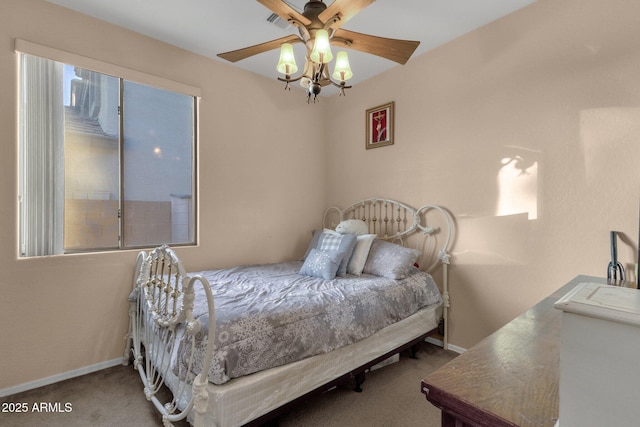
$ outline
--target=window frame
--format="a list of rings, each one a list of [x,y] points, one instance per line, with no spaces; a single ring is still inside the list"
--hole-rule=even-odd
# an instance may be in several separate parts
[[[193,113],[191,175],[193,194],[191,204],[193,211],[191,217],[193,234],[191,242],[170,243],[174,246],[197,246],[199,241],[199,170],[198,166],[199,140],[199,115],[201,92],[199,88],[189,85],[113,64],[21,39],[15,39],[15,52],[28,54],[112,76],[119,79],[119,103],[122,108],[124,82],[128,81],[158,89],[188,96],[193,98]],[[18,258],[29,258],[41,256],[63,256],[67,254],[111,252],[125,250],[134,250],[151,247],[149,244],[131,245],[125,247],[125,223],[123,219],[124,209],[124,191],[123,170],[124,153],[122,149],[123,131],[122,111],[119,115],[119,153],[118,157],[119,165],[119,207],[118,211],[119,231],[118,247],[78,249],[64,249],[64,243],[60,253],[41,255],[24,255],[22,249],[22,240],[17,241]],[[23,219],[19,218],[20,227]]]

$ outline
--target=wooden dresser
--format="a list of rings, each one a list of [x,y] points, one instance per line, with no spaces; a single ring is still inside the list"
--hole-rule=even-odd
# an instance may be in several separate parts
[[[583,276],[578,276],[530,309],[440,369],[423,379],[421,389],[428,400],[442,411],[442,427],[554,427],[559,415],[559,368],[561,320],[562,312],[553,306],[555,302],[581,282],[606,283],[606,279]]]

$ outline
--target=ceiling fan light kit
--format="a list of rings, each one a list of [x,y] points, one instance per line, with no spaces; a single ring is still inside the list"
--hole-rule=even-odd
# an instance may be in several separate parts
[[[325,64],[329,63],[333,58],[333,53],[332,55],[329,39],[329,35],[326,30],[322,29],[316,31],[314,39],[313,49],[309,57],[314,63],[321,64],[319,63]]]
[[[350,79],[353,75],[350,66],[348,56],[346,51],[340,51],[337,55],[335,68],[332,77],[337,80],[344,81]]]
[[[340,89],[340,95],[345,95],[345,90],[352,87],[346,85],[346,81],[353,77],[346,51],[338,51],[333,71],[330,75],[327,65],[333,60],[331,45],[339,45],[366,53],[376,55],[403,64],[407,62],[419,44],[419,41],[398,40],[362,34],[341,29],[341,26],[375,0],[335,0],[329,7],[321,0],[311,0],[306,3],[301,14],[283,0],[257,0],[263,5],[298,29],[299,36],[291,35],[257,45],[217,55],[222,58],[233,62],[280,47],[280,57],[276,67],[277,71],[285,76],[277,79],[286,83],[285,89],[289,89],[292,82],[299,81],[301,85],[307,89],[307,102],[316,101],[322,87],[332,84]],[[293,51],[292,43],[304,42],[307,52],[303,71],[298,77],[292,77],[298,70]]]
[[[288,43],[284,43],[281,45],[281,49],[279,61],[277,65],[277,71],[288,76],[298,71],[298,67],[296,63],[292,44]]]

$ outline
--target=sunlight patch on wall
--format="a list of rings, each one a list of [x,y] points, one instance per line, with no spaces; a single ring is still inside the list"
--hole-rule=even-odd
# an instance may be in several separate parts
[[[496,214],[498,216],[503,216],[526,213],[529,220],[537,219],[538,163],[536,154],[520,148],[521,153],[508,156],[501,159],[501,166],[497,174],[498,196]]]

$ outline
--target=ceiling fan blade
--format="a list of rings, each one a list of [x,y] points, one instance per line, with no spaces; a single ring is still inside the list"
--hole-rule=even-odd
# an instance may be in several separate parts
[[[258,54],[279,48],[284,43],[292,43],[303,42],[298,35],[290,35],[281,38],[256,45],[236,50],[218,54],[217,56],[231,62],[235,62],[252,56]]]
[[[419,41],[393,39],[358,33],[342,29],[337,29],[331,42],[340,42],[341,38],[349,43],[345,47],[385,58],[401,64],[405,64],[411,56],[420,43]]]
[[[281,0],[256,0],[260,3],[272,11],[276,14],[281,18],[287,21],[291,18],[293,18],[300,22],[304,25],[308,25],[312,22],[307,18],[288,5],[288,4]]]
[[[335,29],[340,27],[363,9],[375,1],[376,0],[335,0],[332,4],[325,9],[318,17],[324,23],[338,13],[340,20],[330,26],[330,28]]]

